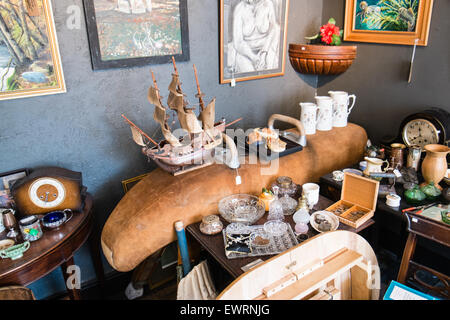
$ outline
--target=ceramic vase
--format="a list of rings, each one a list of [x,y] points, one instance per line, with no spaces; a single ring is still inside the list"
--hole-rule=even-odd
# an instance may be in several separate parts
[[[333,127],[346,127],[348,123],[348,117],[355,105],[356,99],[356,95],[350,95],[346,92],[340,91],[329,91],[329,94],[333,100]],[[351,107],[350,104],[350,99],[352,99]]]
[[[333,126],[333,100],[331,97],[325,96],[317,96],[315,97],[318,110],[318,117],[316,129],[319,131],[328,131],[332,130]]]
[[[435,186],[442,189],[438,184],[444,177],[447,171],[447,164],[446,155],[450,152],[450,148],[446,146],[437,144],[431,144],[425,146],[426,156],[422,164],[422,174],[425,180],[425,184],[429,184],[430,182],[434,182]]]
[[[317,105],[313,103],[300,103],[301,109],[301,119],[300,119],[304,127],[306,136],[307,135],[313,135],[316,133],[317,115]]]

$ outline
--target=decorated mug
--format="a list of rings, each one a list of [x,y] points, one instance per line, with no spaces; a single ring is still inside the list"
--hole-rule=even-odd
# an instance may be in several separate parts
[[[318,110],[318,117],[317,122],[316,129],[320,131],[328,131],[332,130],[333,126],[333,100],[331,97],[325,96],[317,96],[315,97]]]
[[[333,100],[333,127],[346,127],[348,123],[348,117],[355,105],[356,101],[356,95],[350,95],[346,92],[342,91],[329,91],[329,94]],[[349,109],[350,103],[350,99],[353,99],[353,101]]]
[[[316,104],[312,103],[300,103],[301,109],[301,119],[300,119],[304,127],[306,136],[307,135],[312,135],[316,133],[317,115],[317,111],[318,109]]]

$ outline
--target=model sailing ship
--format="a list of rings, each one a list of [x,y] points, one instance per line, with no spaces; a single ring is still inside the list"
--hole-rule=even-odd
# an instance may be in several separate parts
[[[122,116],[130,125],[134,141],[143,148],[143,153],[164,170],[176,175],[212,164],[212,150],[223,143],[223,133],[226,127],[238,121],[226,125],[225,119],[215,124],[215,97],[205,108],[204,95],[201,91],[198,79],[197,71],[194,64],[194,69],[197,86],[196,98],[198,98],[200,111],[198,116],[194,113],[195,108],[190,108],[182,90],[178,72],[174,58],[172,56],[174,71],[169,88],[169,95],[167,101],[167,107],[163,105],[161,97],[155,77],[152,71],[153,85],[148,90],[148,101],[155,106],[153,118],[159,124],[165,140],[157,143],[123,115]],[[168,112],[172,110],[176,114],[181,128],[185,130],[185,135],[180,139],[175,136],[168,123],[169,117]]]

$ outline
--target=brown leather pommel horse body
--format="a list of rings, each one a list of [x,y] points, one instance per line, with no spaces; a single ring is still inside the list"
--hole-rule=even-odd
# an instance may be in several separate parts
[[[236,172],[224,165],[217,164],[178,176],[173,176],[159,169],[154,170],[127,193],[112,212],[102,231],[102,249],[108,261],[114,269],[124,272],[132,270],[141,262],[159,249],[176,240],[174,221],[182,220],[185,226],[200,221],[204,215],[218,214],[218,203],[223,197],[233,194],[242,193],[258,195],[263,187],[267,187],[279,176],[289,176],[298,184],[316,181],[324,174],[355,164],[362,158],[367,140],[367,134],[363,128],[353,123],[344,128],[335,128],[331,131],[323,132],[319,131],[314,135],[307,136],[307,146],[304,150],[279,159],[278,169],[267,174],[268,165],[260,164],[248,164],[248,158],[239,169],[239,173],[242,178],[242,185],[236,185]]]

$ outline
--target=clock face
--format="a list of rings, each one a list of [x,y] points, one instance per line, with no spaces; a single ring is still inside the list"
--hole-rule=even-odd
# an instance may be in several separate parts
[[[439,136],[440,132],[430,121],[423,119],[416,119],[407,123],[403,130],[403,140],[407,146],[417,145],[423,147],[429,144],[437,144],[439,141]]]
[[[51,178],[41,178],[32,183],[29,188],[29,197],[32,202],[37,206],[41,208],[52,208],[60,205],[64,200],[66,196],[66,191],[62,183],[55,179]]]

